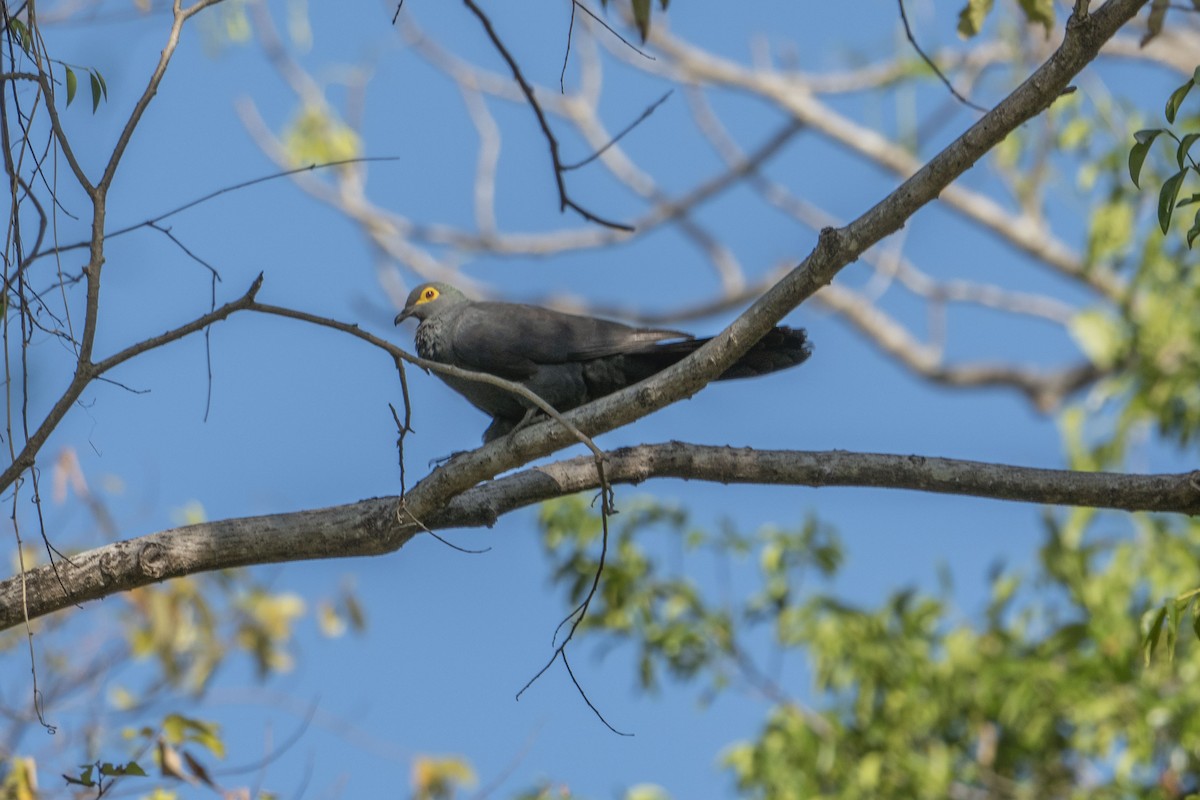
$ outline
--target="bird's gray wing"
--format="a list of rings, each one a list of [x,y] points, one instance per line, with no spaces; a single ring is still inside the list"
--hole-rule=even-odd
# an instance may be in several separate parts
[[[689,334],[661,329],[641,329],[602,319],[573,315],[530,305],[487,302],[477,302],[461,309],[454,324],[451,339],[456,360],[464,366],[517,380],[532,376],[539,365],[561,364],[644,350],[663,340],[689,338]]]

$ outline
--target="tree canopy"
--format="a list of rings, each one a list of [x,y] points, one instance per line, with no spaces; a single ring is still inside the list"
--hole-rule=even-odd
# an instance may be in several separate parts
[[[1200,792],[1195,680],[1198,623],[1200,336],[1196,336],[1200,31],[1191,5],[1143,1],[761,4],[716,12],[693,3],[415,4],[352,11],[255,1],[26,3],[5,3],[1,117],[10,203],[4,263],[4,490],[13,573],[0,584],[5,659],[0,774],[3,797],[611,797],[1183,797]],[[412,286],[449,281],[479,299],[505,299],[714,336],[710,344],[644,382],[473,448],[487,420],[425,372],[448,368],[414,357],[409,330],[389,324]],[[815,353],[802,367],[752,381],[708,385],[779,323],[807,328]]]

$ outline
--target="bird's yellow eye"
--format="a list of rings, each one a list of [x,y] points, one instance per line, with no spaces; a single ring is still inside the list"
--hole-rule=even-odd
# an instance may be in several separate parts
[[[422,303],[429,302],[435,299],[439,296],[439,291],[433,287],[428,287],[423,290],[417,303]]]

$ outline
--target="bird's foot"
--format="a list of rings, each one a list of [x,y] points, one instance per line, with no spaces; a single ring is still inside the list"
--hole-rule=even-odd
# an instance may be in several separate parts
[[[540,409],[534,408],[529,408],[522,419],[517,423],[512,428],[508,433],[510,436],[522,430],[530,425],[543,420],[547,417]]]

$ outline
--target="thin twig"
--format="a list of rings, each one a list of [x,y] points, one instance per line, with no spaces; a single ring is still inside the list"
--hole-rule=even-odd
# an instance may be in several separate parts
[[[897,0],[900,14],[908,41],[923,60],[957,100],[975,110],[986,113],[988,109],[978,105],[959,93],[936,64],[917,43],[909,22],[903,0]]]
[[[575,18],[575,11],[578,5],[577,0],[572,0],[571,12],[566,40],[566,44],[562,67],[560,73],[560,93],[565,94],[565,73],[569,60],[571,44],[573,34]]]
[[[618,133],[606,144],[581,161],[561,166],[562,171],[574,170],[586,165],[597,159],[606,151],[613,146],[650,116],[660,106],[670,97],[674,90],[672,89],[663,94],[660,98],[645,109],[637,118]]]
[[[623,736],[633,735],[622,732],[613,727],[590,700],[571,669],[566,654],[566,648],[585,618],[590,605],[598,590],[603,573],[608,551],[609,535],[609,518],[612,512],[612,490],[606,475],[603,459],[599,458],[595,461],[601,493],[601,528],[602,534],[601,551],[589,590],[580,604],[556,627],[552,644],[562,626],[570,621],[570,627],[565,637],[555,648],[550,658],[526,683],[515,696],[518,702],[523,693],[549,669],[557,659],[561,659],[581,697],[599,720],[614,733]]]
[[[398,157],[386,156],[345,159],[335,161],[309,164],[305,166],[282,170],[266,175],[244,181],[212,191],[172,209],[143,221],[106,233],[104,238],[109,239],[121,236],[145,227],[155,227],[164,220],[227,193],[236,191],[266,182],[312,171],[351,164],[390,161],[397,161]],[[30,259],[34,260],[52,254],[60,254],[89,246],[90,240],[55,247],[43,252],[36,252]]]
[[[655,57],[644,51],[628,40],[601,18],[577,0],[573,0],[562,69],[560,73],[560,91],[565,93],[564,84],[565,73],[569,59],[571,43],[574,26],[576,8],[580,9],[630,49],[637,53],[647,60],[656,61]]]
[[[554,172],[555,181],[560,201],[560,211],[570,207],[585,219],[610,228],[630,232],[634,230],[631,226],[603,218],[581,206],[568,195],[563,175],[564,169],[559,154],[559,144],[549,125],[548,121],[534,92],[516,61],[502,41],[492,25],[491,20],[473,0],[463,0],[464,4],[477,17],[493,45],[507,64],[514,78],[520,87],[536,117],[548,146]]]

